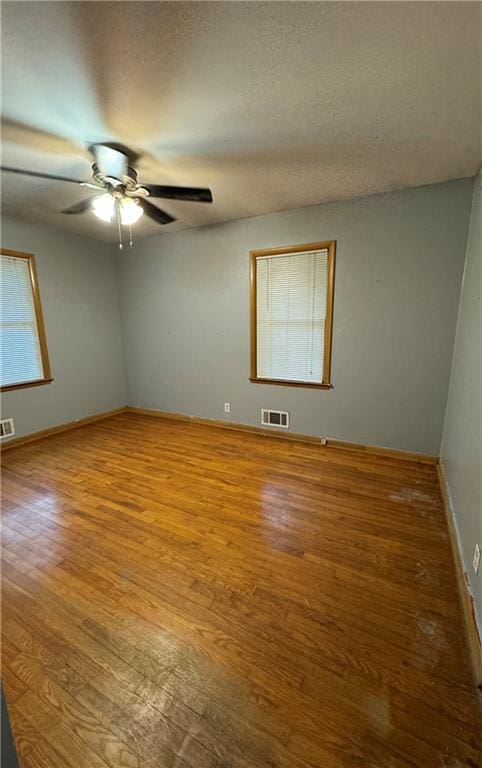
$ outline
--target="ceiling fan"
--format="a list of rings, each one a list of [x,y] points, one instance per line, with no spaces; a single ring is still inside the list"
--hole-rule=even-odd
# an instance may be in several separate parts
[[[69,207],[62,210],[62,214],[71,215],[80,214],[90,210],[101,220],[111,222],[114,218],[117,222],[119,237],[119,246],[122,250],[122,225],[129,226],[130,236],[130,243],[132,247],[132,235],[131,226],[144,214],[160,225],[166,225],[177,219],[151,203],[148,197],[209,203],[213,202],[211,190],[204,188],[171,186],[139,183],[134,165],[138,156],[123,145],[115,143],[97,143],[90,146],[89,150],[93,157],[92,174],[93,181],[85,181],[54,175],[2,166],[0,170],[7,172],[57,181],[73,183],[96,190],[96,194]]]

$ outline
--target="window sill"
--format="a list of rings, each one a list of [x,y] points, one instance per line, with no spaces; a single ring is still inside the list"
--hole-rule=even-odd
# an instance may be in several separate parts
[[[281,380],[269,379],[254,377],[250,377],[249,380],[253,383],[257,383],[273,385],[277,385],[295,387],[315,388],[328,390],[333,389],[333,385],[328,383],[301,382],[299,381]]]
[[[25,382],[21,382],[0,387],[0,391],[2,392],[33,387],[39,386],[53,382],[54,378],[46,378],[38,380]]]

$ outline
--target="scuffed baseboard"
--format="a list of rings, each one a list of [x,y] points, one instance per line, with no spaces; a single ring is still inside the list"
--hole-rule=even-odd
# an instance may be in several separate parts
[[[26,435],[12,438],[4,442],[0,443],[0,449],[2,452],[15,447],[46,438],[50,436],[93,423],[105,419],[123,412],[126,410],[126,405],[113,410],[96,414],[76,420],[68,422]]]
[[[476,682],[479,688],[482,684],[482,644],[477,619],[476,609],[463,560],[459,536],[455,520],[448,483],[443,464],[440,459],[437,469],[438,476],[449,533],[455,568],[458,591],[463,612],[467,638]]]
[[[274,428],[267,428],[221,420],[199,417],[181,413],[164,411],[134,406],[127,406],[126,410],[133,413],[171,420],[188,422],[198,424],[203,424],[228,430],[247,432],[287,440],[316,444],[331,449],[374,455],[382,457],[399,459],[434,465],[438,464],[438,457],[405,450],[400,450],[364,444],[343,441],[331,438],[325,438],[318,436],[295,433]]]

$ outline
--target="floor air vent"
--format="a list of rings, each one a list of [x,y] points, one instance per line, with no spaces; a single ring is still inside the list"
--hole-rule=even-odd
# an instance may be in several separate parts
[[[13,417],[8,419],[2,420],[0,422],[0,439],[1,439],[13,436],[15,433]]]
[[[261,409],[261,423],[265,426],[274,426],[278,427],[289,428],[289,412],[278,411],[267,409]]]

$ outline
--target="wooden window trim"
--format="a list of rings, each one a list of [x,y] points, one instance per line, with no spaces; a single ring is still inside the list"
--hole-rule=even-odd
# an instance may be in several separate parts
[[[325,389],[332,389],[331,378],[331,361],[333,322],[335,265],[336,241],[332,240],[267,249],[256,250],[250,251],[250,382],[255,383],[296,387],[303,387]],[[317,250],[328,250],[328,271],[326,316],[324,342],[323,381],[319,383],[260,378],[257,374],[257,297],[256,274],[256,262],[259,257],[279,256],[283,254],[296,253]]]
[[[8,249],[2,247],[0,250],[0,256],[7,256],[24,259],[28,261],[36,321],[41,357],[43,373],[43,378],[36,380],[16,383],[5,385],[0,387],[1,392],[38,386],[50,383],[53,381],[49,360],[44,322],[39,289],[38,280],[34,254]]]

